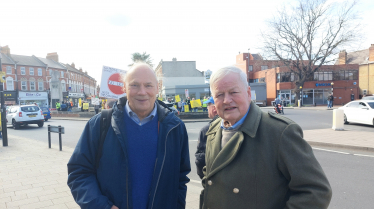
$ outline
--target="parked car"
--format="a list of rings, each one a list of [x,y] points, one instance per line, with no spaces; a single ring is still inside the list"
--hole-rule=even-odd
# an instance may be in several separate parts
[[[344,120],[345,124],[351,122],[365,124],[373,125],[374,127],[374,100],[360,100],[356,101],[353,101],[339,108],[343,110],[344,112]]]
[[[48,119],[51,119],[51,113],[49,109],[50,108],[45,107],[41,107],[41,109],[43,112],[44,117],[44,121],[48,121]]]
[[[374,100],[374,96],[365,96],[367,97],[364,97],[360,100]]]
[[[172,110],[174,114],[178,117],[179,115],[179,111],[175,108],[173,103],[164,102],[168,107],[168,108]]]
[[[19,129],[21,125],[36,124],[40,127],[43,127],[44,123],[44,117],[43,112],[38,106],[34,105],[24,105],[20,106],[13,106],[8,109],[8,112],[6,116],[7,122],[7,124],[11,124],[12,125],[14,129]]]

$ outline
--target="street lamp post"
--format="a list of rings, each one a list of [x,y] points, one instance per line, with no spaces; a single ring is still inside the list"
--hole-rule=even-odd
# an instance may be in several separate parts
[[[4,103],[4,84],[3,82],[0,86],[1,102],[1,121],[2,131],[3,143],[3,147],[4,147],[8,146],[7,131],[6,114],[6,109]],[[2,65],[1,61],[2,57],[0,53],[0,69],[2,72]]]

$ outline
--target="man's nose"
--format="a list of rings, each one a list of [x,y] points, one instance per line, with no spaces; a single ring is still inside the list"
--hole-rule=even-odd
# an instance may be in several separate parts
[[[143,95],[147,94],[146,93],[146,88],[145,87],[141,85],[139,89],[138,94]]]
[[[226,104],[229,104],[232,100],[231,96],[228,94],[227,93],[224,97],[224,101],[222,101]]]

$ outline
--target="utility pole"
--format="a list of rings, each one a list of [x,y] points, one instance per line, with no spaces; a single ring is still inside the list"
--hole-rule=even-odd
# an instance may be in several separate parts
[[[4,89],[5,75],[4,73],[4,78],[1,78],[2,82],[3,81],[1,85],[0,85],[1,103],[1,121],[2,131],[3,143],[3,147],[4,147],[8,146],[7,131],[6,113],[6,109],[4,103]],[[2,60],[1,52],[0,55],[0,69],[2,73],[2,65],[1,58]],[[1,76],[3,76],[2,74]]]

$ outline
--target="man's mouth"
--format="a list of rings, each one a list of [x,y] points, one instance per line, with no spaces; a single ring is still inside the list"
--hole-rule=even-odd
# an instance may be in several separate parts
[[[230,111],[236,109],[236,107],[229,107],[225,108],[225,111]]]

